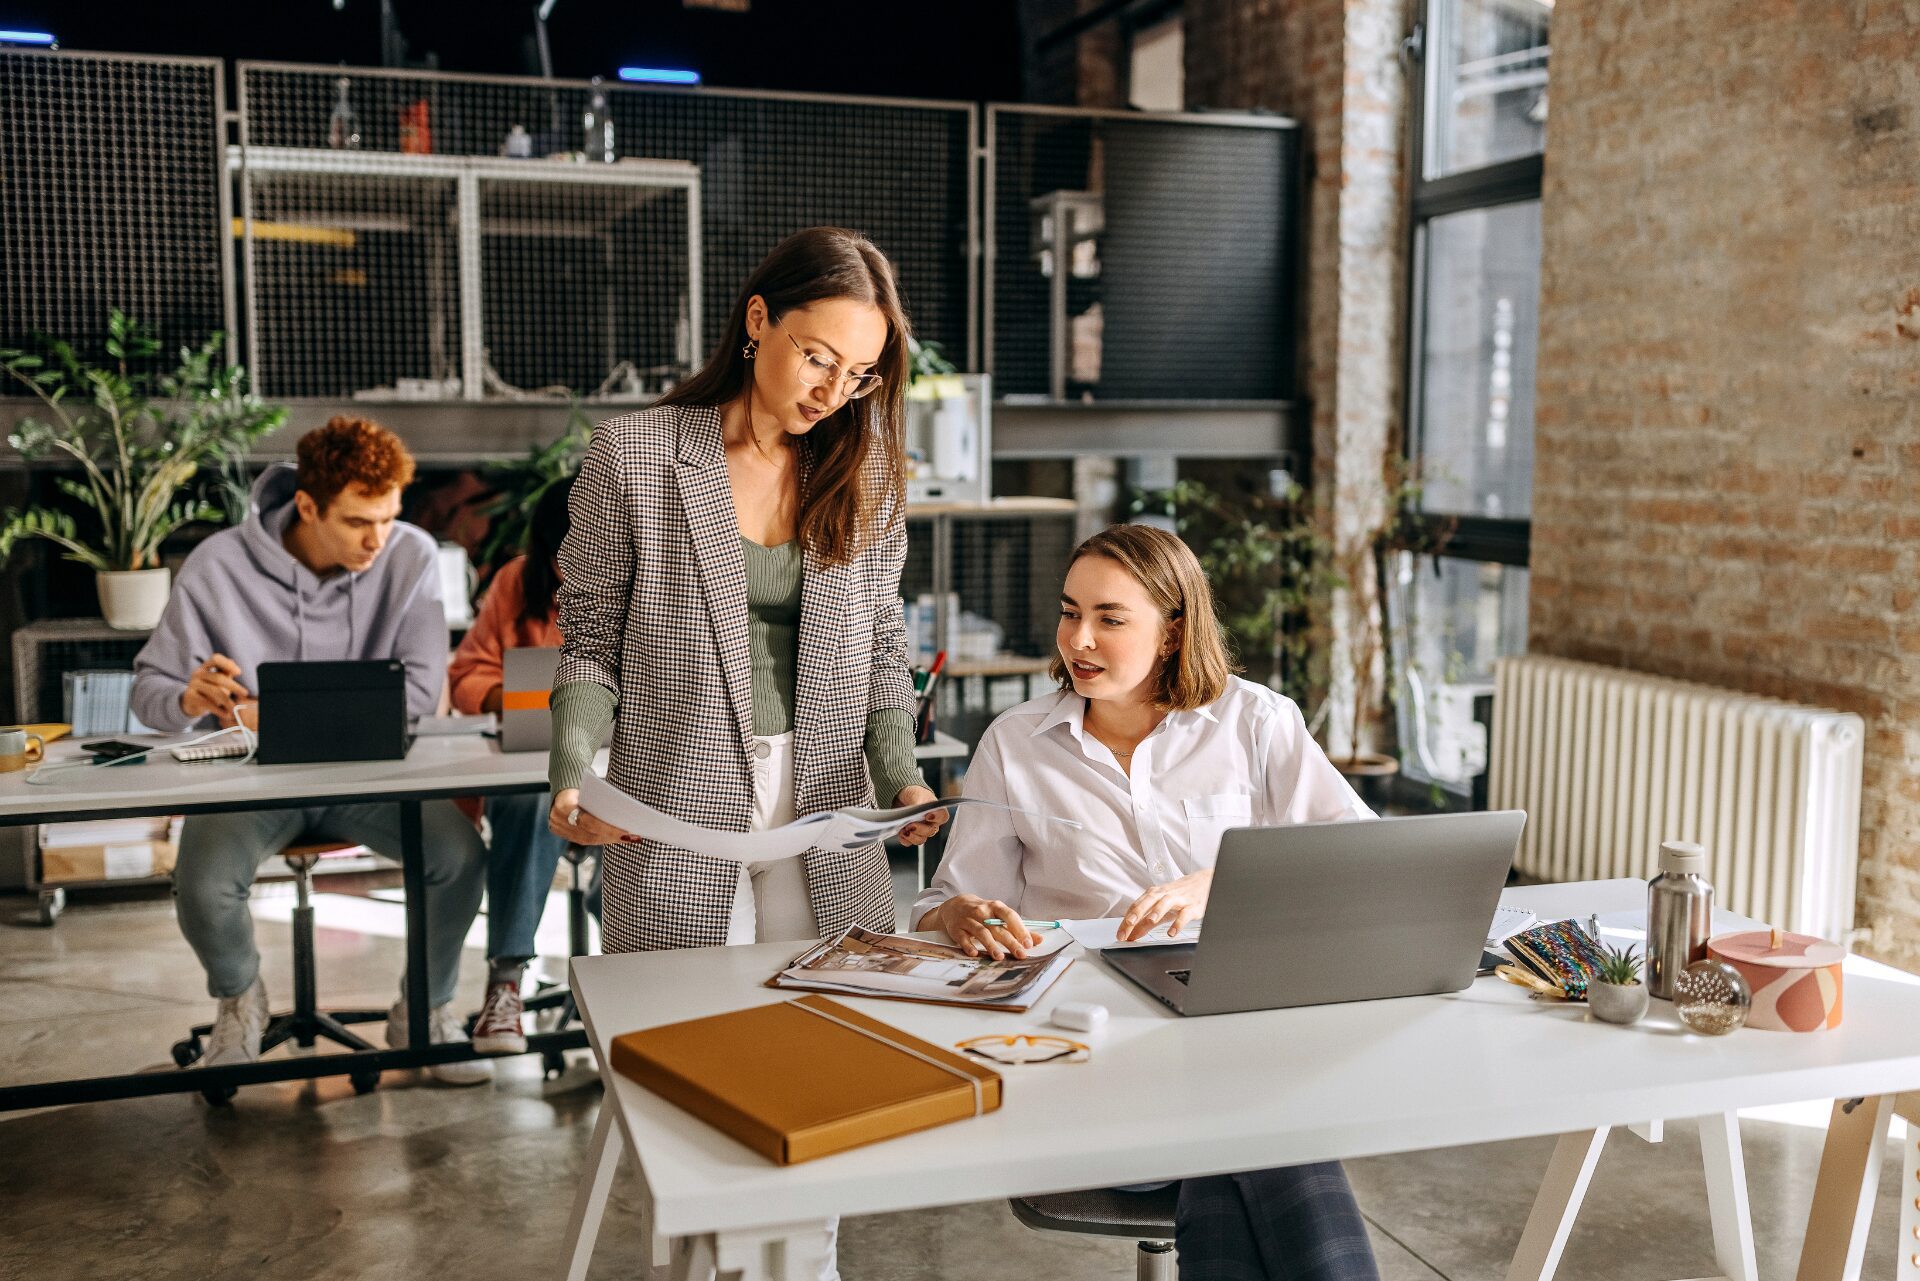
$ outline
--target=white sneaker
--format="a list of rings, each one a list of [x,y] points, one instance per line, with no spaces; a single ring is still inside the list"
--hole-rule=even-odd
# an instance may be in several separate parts
[[[257,976],[251,986],[238,996],[219,999],[215,1021],[202,1056],[193,1066],[221,1066],[256,1062],[260,1056],[260,1045],[270,1017],[268,998],[262,979]]]
[[[481,1085],[493,1078],[493,1066],[479,1059],[431,1065],[427,1070],[437,1080],[445,1084],[460,1086]],[[448,1002],[429,1010],[429,1044],[448,1044],[468,1041],[464,1021],[455,1011],[452,1003]],[[401,1049],[408,1045],[408,1012],[403,980],[402,996],[390,1008],[387,1024],[387,1043],[390,1048]]]

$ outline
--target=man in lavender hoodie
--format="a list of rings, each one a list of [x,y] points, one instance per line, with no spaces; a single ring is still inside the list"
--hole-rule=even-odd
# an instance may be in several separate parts
[[[442,692],[449,644],[432,540],[424,531],[397,520],[402,490],[414,473],[414,461],[395,435],[366,420],[338,417],[298,441],[296,467],[273,465],[254,484],[248,519],[205,540],[185,561],[160,624],[135,661],[133,704],[140,721],[162,732],[252,721],[257,667],[268,661],[397,659],[405,664],[410,715],[432,715]],[[182,830],[173,883],[181,929],[207,972],[209,993],[220,1002],[204,1064],[238,1063],[256,1060],[269,1009],[247,901],[258,865],[297,839],[331,839],[363,844],[396,859],[400,853],[399,816],[393,804],[338,804],[319,807],[189,816]],[[421,806],[429,932],[428,981],[432,1043],[465,1040],[464,1021],[452,1007],[463,940],[479,908],[485,875],[484,848],[477,831],[449,800]],[[477,1084],[491,1077],[490,1065],[473,1061],[436,1066],[432,1073],[450,1084]],[[390,1047],[406,1044],[405,980],[386,1029]]]

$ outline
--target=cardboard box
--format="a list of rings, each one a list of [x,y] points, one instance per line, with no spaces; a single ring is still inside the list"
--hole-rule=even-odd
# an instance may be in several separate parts
[[[610,1049],[613,1068],[691,1113],[783,1166],[983,1114],[1001,1106],[1001,1076],[985,1064],[922,1040],[822,996],[816,995],[617,1036]]]
[[[57,846],[41,849],[41,883],[49,885],[148,878],[170,874],[174,866],[177,849],[172,841],[146,840],[92,845]]]

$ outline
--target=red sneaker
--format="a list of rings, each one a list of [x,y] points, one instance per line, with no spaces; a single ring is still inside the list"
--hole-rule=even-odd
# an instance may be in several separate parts
[[[505,982],[489,983],[483,1004],[473,1029],[472,1037],[475,1048],[484,1053],[524,1053],[527,1049],[527,1039],[522,1028],[523,1004],[517,984]]]

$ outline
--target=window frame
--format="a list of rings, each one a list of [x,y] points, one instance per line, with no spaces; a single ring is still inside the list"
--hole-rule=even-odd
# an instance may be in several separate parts
[[[1434,100],[1445,84],[1452,46],[1452,19],[1457,0],[1421,0],[1413,26],[1402,46],[1409,81],[1407,262],[1401,461],[1416,476],[1427,437],[1423,380],[1429,275],[1428,248],[1430,224],[1438,217],[1542,200],[1544,151],[1429,178],[1426,161],[1441,117]],[[1417,550],[1417,563],[1434,557],[1530,570],[1531,518],[1444,514],[1413,510],[1400,513],[1401,536],[1394,550]],[[1400,789],[1405,800],[1423,791],[1425,802],[1443,808],[1485,806],[1485,773],[1472,780],[1464,796],[1456,785],[1435,782]],[[1397,733],[1404,717],[1397,669],[1387,689]],[[1389,552],[1379,560],[1382,611],[1390,611]],[[1393,652],[1395,623],[1384,616],[1389,663],[1399,666]],[[1476,717],[1490,702],[1489,694],[1476,699]],[[1402,743],[1403,772],[1407,745]]]
[[[1409,95],[1409,209],[1406,251],[1406,348],[1404,369],[1402,455],[1409,468],[1417,467],[1423,455],[1426,427],[1422,377],[1426,323],[1429,225],[1437,217],[1541,200],[1543,187],[1544,151],[1429,179],[1425,162],[1439,115],[1433,100],[1445,83],[1445,59],[1450,56],[1453,8],[1459,0],[1425,0],[1404,46],[1413,91]],[[1417,510],[1404,515],[1421,536],[1446,523],[1455,525],[1446,553],[1450,556],[1526,567],[1530,558],[1531,518],[1436,515]]]

